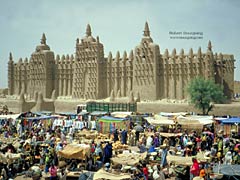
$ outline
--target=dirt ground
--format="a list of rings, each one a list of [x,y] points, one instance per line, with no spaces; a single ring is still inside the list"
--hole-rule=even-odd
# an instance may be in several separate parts
[[[193,107],[193,105],[189,105],[188,103],[167,103],[160,101],[154,101],[152,102],[141,102],[137,104],[137,111],[140,112],[149,112],[153,113],[166,112],[193,112],[200,113],[202,112]],[[240,101],[236,101],[229,104],[215,104],[213,110],[208,114],[213,115],[219,115],[217,116],[225,115],[240,116]],[[54,103],[55,108],[55,112],[76,112],[77,106],[78,104],[85,103],[75,100],[63,100],[59,99],[61,100],[56,100]],[[10,111],[17,113],[19,112],[19,102],[16,100],[7,100],[3,98],[0,98],[0,103],[5,104],[7,105]]]

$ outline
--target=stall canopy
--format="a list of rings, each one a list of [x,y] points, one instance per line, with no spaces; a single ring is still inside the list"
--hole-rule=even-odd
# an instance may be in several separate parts
[[[223,124],[236,124],[234,123],[239,124],[240,124],[240,117],[234,117],[226,119],[222,120],[218,120]]]
[[[131,175],[130,174],[122,173],[111,173],[107,172],[102,169],[101,169],[95,173],[93,179],[94,180],[108,179],[115,180],[128,180],[132,179]]]
[[[175,124],[174,120],[168,118],[168,117],[157,115],[153,116],[155,117],[144,117],[144,119],[145,119],[152,125],[173,125]]]
[[[204,125],[211,124],[215,121],[213,121],[213,116],[178,116],[176,119],[178,123],[183,125],[184,124],[199,124]]]
[[[102,111],[94,111],[89,115],[96,116],[100,116],[108,114],[108,112]]]
[[[164,112],[160,112],[159,114],[160,116],[171,117],[177,116],[184,115],[184,116],[188,114],[187,112],[180,112],[174,113]]]
[[[126,118],[130,116],[131,114],[132,116],[132,112],[113,112],[112,111],[111,116],[121,118]]]
[[[0,119],[18,119],[20,117],[21,113],[19,114],[12,114],[4,115],[0,115]]]
[[[46,120],[53,119],[57,119],[60,117],[58,116],[50,116],[42,115],[44,116],[30,117],[24,119],[31,121],[38,120]]]
[[[76,113],[68,112],[57,112],[59,113],[55,113],[62,116],[66,116],[71,118],[72,119],[76,119],[77,115]]]
[[[58,155],[67,159],[78,159],[85,160],[86,156],[89,155],[90,150],[90,146],[89,145],[81,144],[68,144],[64,149],[58,152]]]
[[[124,129],[128,130],[129,126],[129,120],[126,118],[117,118],[110,116],[104,116],[100,118],[97,122],[97,128],[99,132],[103,133],[107,133],[111,132],[110,133],[114,132],[115,129]]]
[[[142,160],[146,159],[147,153],[147,152],[143,153],[133,153],[119,154],[116,156],[112,158],[111,159],[113,163],[114,164],[118,164],[127,165],[134,166],[140,163],[138,162],[141,160]]]

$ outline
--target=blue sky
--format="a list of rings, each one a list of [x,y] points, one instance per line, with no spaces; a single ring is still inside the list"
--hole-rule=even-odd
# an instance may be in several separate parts
[[[155,43],[159,44],[161,53],[163,53],[167,47],[170,53],[175,47],[178,54],[182,47],[187,54],[192,47],[195,53],[200,46],[205,53],[208,42],[211,39],[214,52],[220,52],[229,54],[233,54],[236,60],[235,65],[235,80],[240,80],[240,53],[239,48],[240,36],[239,32],[240,26],[240,0],[194,0],[165,0],[91,0],[87,1],[81,0],[20,0],[0,0],[0,67],[1,73],[0,88],[7,87],[7,63],[10,52],[12,52],[15,62],[20,58],[30,57],[31,53],[34,52],[36,45],[40,44],[41,36],[43,32],[46,34],[48,44],[55,54],[74,54],[76,38],[85,36],[86,25],[89,23],[91,25],[93,36],[100,36],[100,41],[104,44],[105,54],[107,57],[110,50],[115,55],[118,50],[122,56],[125,49],[129,53],[141,40],[145,21],[148,21],[152,38]],[[203,32],[203,39],[188,40],[176,39],[170,39],[169,31],[188,32]]]

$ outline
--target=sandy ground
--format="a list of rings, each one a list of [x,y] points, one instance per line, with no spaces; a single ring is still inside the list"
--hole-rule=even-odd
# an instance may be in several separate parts
[[[160,101],[143,101],[137,104],[137,108],[138,112],[150,112],[154,113],[165,112],[192,112],[201,113],[201,111],[197,110],[194,106],[182,101],[179,102],[175,100],[170,100],[167,102],[166,100],[162,100]],[[240,116],[240,100],[233,102],[230,104],[215,104],[213,110],[208,114],[213,115],[225,115]],[[76,114],[77,105],[86,102],[81,101],[66,99],[59,99],[54,102],[55,110],[55,112],[75,112]],[[10,111],[15,112],[19,112],[19,102],[16,100],[7,100],[3,98],[0,98],[0,104],[6,104],[9,108]]]

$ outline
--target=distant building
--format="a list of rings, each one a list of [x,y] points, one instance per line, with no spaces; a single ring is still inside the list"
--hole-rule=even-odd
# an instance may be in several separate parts
[[[206,53],[202,53],[201,48],[195,54],[191,48],[188,54],[185,54],[183,48],[178,55],[175,48],[170,55],[167,49],[161,55],[159,45],[153,43],[148,25],[146,22],[143,36],[139,45],[136,46],[134,51],[130,51],[129,56],[125,51],[121,57],[119,51],[114,58],[111,51],[107,57],[104,56],[104,47],[98,37],[93,38],[90,25],[87,25],[86,34],[81,40],[77,39],[75,55],[69,55],[55,56],[54,53],[47,44],[45,34],[42,35],[41,43],[31,55],[30,59],[21,60],[21,58],[15,64],[11,52],[8,63],[8,81],[9,95],[14,95],[27,94],[28,97],[33,98],[37,92],[41,92],[44,98],[51,98],[53,91],[56,97],[63,96],[68,96],[73,98],[90,99],[100,99],[108,97],[113,94],[123,97],[129,96],[132,92],[135,96],[139,95],[142,100],[157,100],[165,98],[174,99],[183,99],[187,98],[186,88],[191,79],[197,76],[202,76],[208,79],[212,79],[217,83],[224,87],[224,92],[229,98],[233,98],[234,84],[234,56],[220,53],[213,53],[211,42],[209,41]]]

